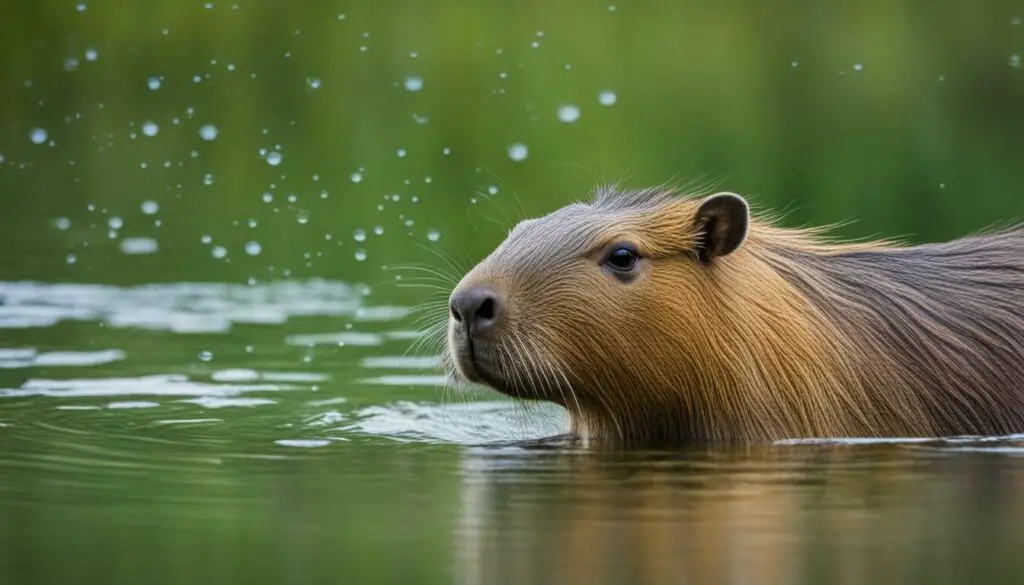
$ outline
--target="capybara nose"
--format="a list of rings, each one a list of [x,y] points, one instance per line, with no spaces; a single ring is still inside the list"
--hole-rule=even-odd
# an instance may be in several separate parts
[[[470,334],[478,334],[486,332],[492,329],[498,321],[502,309],[499,295],[495,291],[483,286],[471,286],[461,290],[457,290],[451,297],[450,302],[451,317],[458,323],[465,323],[468,328]]]

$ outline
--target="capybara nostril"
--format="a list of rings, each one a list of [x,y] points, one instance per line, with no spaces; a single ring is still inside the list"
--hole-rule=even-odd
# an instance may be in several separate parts
[[[475,285],[455,292],[452,296],[450,302],[451,313],[454,320],[459,323],[466,323],[470,334],[479,334],[490,330],[500,318],[501,306],[498,294],[489,288],[483,286]]]

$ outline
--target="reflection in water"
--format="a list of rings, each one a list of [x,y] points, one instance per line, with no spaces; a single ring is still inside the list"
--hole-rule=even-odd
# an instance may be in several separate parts
[[[1007,439],[999,445],[977,446],[990,456],[962,456],[960,448],[938,443],[926,448],[918,446],[816,446],[694,450],[677,453],[615,454],[565,450],[543,451],[475,449],[466,453],[462,467],[462,510],[454,535],[459,581],[466,584],[541,583],[909,583],[1015,582],[1023,574],[1024,518],[1024,443]],[[1004,451],[1013,451],[1019,459],[997,455]]]

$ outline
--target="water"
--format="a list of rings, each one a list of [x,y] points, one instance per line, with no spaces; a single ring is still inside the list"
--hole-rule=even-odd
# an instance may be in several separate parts
[[[467,268],[498,244],[516,220],[583,198],[599,182],[709,184],[751,195],[760,208],[784,208],[788,225],[816,225],[853,220],[839,234],[943,240],[1024,214],[1022,33],[1019,2],[983,10],[969,3],[877,4],[868,19],[822,7],[808,29],[802,3],[781,3],[769,12],[683,4],[596,4],[552,12],[550,3],[509,7],[482,1],[399,11],[330,2],[298,11],[288,3],[169,3],[161,8],[117,0],[101,3],[22,3],[16,14],[0,11],[5,124],[0,125],[0,583],[208,583],[1017,583],[1024,572],[1024,437],[919,441],[825,441],[625,453],[542,440],[562,429],[558,408],[515,403],[485,391],[462,394],[446,388],[438,370],[439,345],[421,340],[423,331],[445,317],[445,295]]]
[[[857,582],[873,582],[896,575],[921,575],[920,582],[959,582],[987,577],[995,583],[1024,569],[1017,551],[1024,508],[1017,489],[1024,474],[1024,436],[989,440],[800,442],[768,446],[681,449],[673,452],[602,452],[559,443],[532,445],[515,443],[557,434],[561,415],[554,407],[523,407],[484,393],[457,397],[445,392],[433,353],[407,354],[417,330],[407,329],[406,308],[375,304],[350,283],[312,280],[246,285],[183,283],[135,286],[68,285],[23,282],[0,284],[0,330],[9,347],[0,348],[0,551],[0,568],[13,582],[58,583],[93,574],[115,584],[140,579],[177,584],[180,574],[206,581],[227,570],[234,581],[258,580],[270,572],[289,582],[342,577],[348,582],[407,582],[522,583],[719,582],[757,577],[755,582],[826,583],[845,575]]]

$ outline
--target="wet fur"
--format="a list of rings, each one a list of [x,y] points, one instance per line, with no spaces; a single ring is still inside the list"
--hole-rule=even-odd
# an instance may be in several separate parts
[[[818,230],[783,229],[768,217],[752,218],[745,242],[733,254],[702,264],[695,255],[702,234],[694,219],[701,198],[678,196],[666,189],[631,192],[604,189],[590,203],[579,203],[516,227],[502,245],[464,278],[464,282],[488,281],[509,299],[509,321],[502,336],[478,355],[490,375],[474,379],[515,397],[552,400],[567,408],[571,431],[580,436],[623,443],[771,440],[806,437],[986,435],[1024,432],[1024,227],[912,248],[885,242],[832,243]],[[625,239],[638,244],[649,263],[638,283],[621,283],[601,272],[594,261],[608,244]],[[450,354],[445,361],[454,378],[464,375]]]

